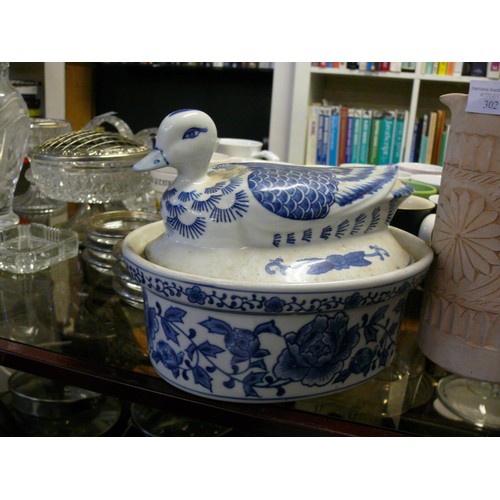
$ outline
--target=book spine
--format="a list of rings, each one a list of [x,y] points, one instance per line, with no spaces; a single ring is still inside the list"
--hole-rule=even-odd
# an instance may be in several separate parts
[[[418,161],[418,155],[420,144],[421,120],[417,120],[419,121],[415,122],[412,134],[412,139],[410,155],[410,162],[414,162]]]
[[[432,157],[431,163],[438,165],[440,160],[441,148],[443,135],[445,127],[445,111],[440,108],[437,112],[436,129],[433,148]]]
[[[319,113],[320,106],[317,104],[312,104],[309,109],[309,114],[308,131],[306,153],[306,164],[315,164],[316,162],[318,135]]]
[[[472,66],[472,62],[463,62],[462,65],[462,76],[471,76]]]
[[[429,115],[425,114],[422,119],[421,135],[419,152],[419,156],[417,161],[421,163],[425,163],[426,151],[427,145],[428,125]]]
[[[344,106],[341,106],[340,111],[339,139],[338,154],[338,165],[345,163],[346,151],[347,124],[348,114],[348,108]]]
[[[489,64],[488,62],[488,67],[486,76],[492,79],[496,79],[500,78],[500,62],[490,62]]]
[[[403,141],[405,125],[405,112],[397,112],[397,116],[395,124],[394,137],[393,145],[391,153],[390,163],[396,163],[401,162]]]
[[[487,63],[485,62],[472,62],[471,65],[471,76],[485,77],[487,72]]]
[[[379,112],[375,112],[372,120],[372,124],[370,142],[369,154],[368,159],[368,163],[371,164],[376,165],[378,161],[378,150],[380,138],[380,130],[381,122],[382,118]]]
[[[363,110],[362,112],[361,129],[360,140],[359,157],[358,162],[364,164],[368,163],[368,157],[370,141],[370,136],[372,116],[373,113],[372,110]]]
[[[440,75],[446,75],[447,73],[447,63],[445,62],[438,62],[437,74]]]
[[[462,74],[463,66],[463,62],[454,62],[454,68],[453,75],[456,76],[461,76]]]
[[[352,148],[351,155],[351,163],[360,163],[359,156],[360,145],[361,125],[361,118],[362,112],[359,108],[354,110],[353,121]]]
[[[402,62],[402,66],[401,68],[403,72],[415,72],[416,70],[416,62]]]
[[[432,163],[433,157],[434,142],[436,130],[437,118],[437,112],[433,111],[430,114],[429,122],[428,135],[427,147],[426,151],[425,162],[429,164]]]
[[[331,112],[330,138],[329,143],[329,165],[335,166],[338,165],[338,144],[340,112],[339,106],[333,106]]]
[[[350,108],[348,112],[347,125],[346,145],[345,152],[345,163],[352,163],[352,150],[353,138],[354,116],[354,109]]]
[[[394,111],[386,111],[381,121],[380,134],[380,140],[377,160],[379,165],[386,164],[390,163],[390,158],[391,154],[393,133],[394,121]]]
[[[323,147],[323,143],[324,121],[324,116],[320,111],[318,117],[317,139],[316,144],[316,155],[315,159],[314,164],[321,164],[321,159]]]

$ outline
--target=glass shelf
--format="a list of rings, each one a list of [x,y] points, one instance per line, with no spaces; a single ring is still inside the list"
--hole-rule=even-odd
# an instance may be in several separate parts
[[[110,289],[88,284],[93,275],[87,276],[79,256],[33,274],[16,275],[0,270],[0,365],[7,371],[18,370],[57,380],[129,402],[153,407],[237,429],[242,435],[269,436],[398,436],[414,435],[435,436],[488,436],[499,435],[498,431],[477,428],[472,424],[445,416],[435,409],[436,387],[439,379],[448,374],[424,359],[415,344],[420,302],[419,292],[410,298],[401,331],[398,358],[381,376],[350,390],[331,396],[292,403],[274,404],[236,404],[201,398],[174,388],[158,376],[150,364],[147,350],[143,311],[126,303]]]

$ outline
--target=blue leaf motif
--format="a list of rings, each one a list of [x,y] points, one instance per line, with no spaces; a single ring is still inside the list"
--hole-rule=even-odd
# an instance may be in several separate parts
[[[274,319],[270,321],[265,323],[260,324],[256,327],[254,331],[255,334],[258,335],[262,333],[270,333],[275,334],[279,336],[281,336],[281,331],[276,327]]]
[[[266,374],[265,372],[251,372],[243,379],[243,383],[245,384],[254,385],[260,383],[264,378]]]
[[[224,352],[224,349],[212,344],[207,341],[205,341],[198,346],[198,349],[201,353],[207,357],[213,357],[215,358],[219,353]]]
[[[211,392],[212,392],[212,388],[211,384],[212,378],[208,373],[208,372],[198,365],[193,368],[193,375],[195,383],[200,384]]]
[[[254,385],[259,384],[264,378],[267,372],[252,372],[246,376],[243,381],[243,385],[244,391],[247,396],[258,397],[258,393],[254,390]]]
[[[266,349],[259,349],[253,353],[252,357],[257,358],[261,358],[269,355],[270,353],[270,351]]]
[[[378,309],[373,315],[370,320],[370,324],[372,325],[377,323],[383,319],[387,310],[389,306],[387,305]]]
[[[364,335],[366,342],[367,343],[371,342],[375,342],[377,339],[377,328],[371,325],[368,325],[364,330]]]
[[[389,353],[388,349],[384,349],[381,353],[379,359],[379,367],[386,366],[389,357]]]
[[[179,345],[178,336],[178,334],[174,329],[170,323],[166,318],[162,317],[161,319],[161,323],[165,334],[167,339],[172,341],[178,345]]]
[[[183,310],[172,306],[166,311],[165,312],[164,317],[166,321],[174,323],[181,323],[183,322],[183,318],[186,314],[186,311]]]
[[[230,325],[223,321],[210,317],[208,319],[200,323],[203,326],[211,333],[226,335],[231,333],[232,329]]]
[[[195,352],[196,352],[197,348],[198,347],[194,344],[190,344],[186,350],[187,353],[190,360],[192,360]]]
[[[249,397],[259,397],[258,393],[255,390],[252,385],[247,384],[243,384],[243,388],[246,396]]]
[[[258,360],[253,362],[252,362],[250,366],[252,368],[257,368],[266,371],[267,374],[267,368],[265,362],[262,360]]]
[[[345,382],[350,375],[351,375],[351,371],[347,369],[343,370],[337,375],[337,376],[334,381],[334,383]]]

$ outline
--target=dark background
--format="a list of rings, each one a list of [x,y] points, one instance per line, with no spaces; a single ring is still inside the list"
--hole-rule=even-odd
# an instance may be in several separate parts
[[[167,64],[155,66],[149,63],[96,63],[94,75],[95,115],[113,111],[129,125],[134,133],[145,128],[158,127],[163,118],[171,112],[183,108],[192,108],[199,109],[209,114],[216,124],[219,137],[234,137],[259,140],[266,144],[268,140],[271,104],[273,69],[247,68],[221,68]]]

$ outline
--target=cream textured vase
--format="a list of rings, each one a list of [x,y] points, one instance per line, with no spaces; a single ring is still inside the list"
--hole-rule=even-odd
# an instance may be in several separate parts
[[[451,109],[452,116],[447,148],[443,168],[443,174],[432,242],[435,258],[426,282],[419,337],[419,344],[425,355],[437,364],[451,372],[462,376],[490,382],[500,382],[500,116],[466,112],[467,94],[449,94],[441,97],[441,101]]]

